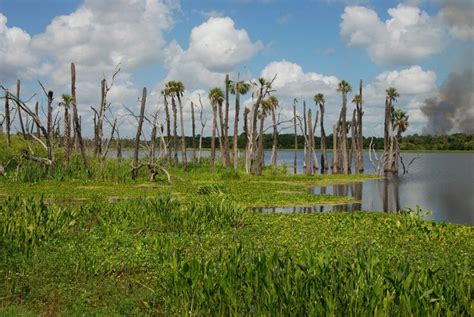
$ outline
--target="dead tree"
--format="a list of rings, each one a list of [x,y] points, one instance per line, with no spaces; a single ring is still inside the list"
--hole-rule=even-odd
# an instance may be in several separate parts
[[[293,111],[294,117],[293,115],[294,133],[294,165],[293,163],[294,169],[294,173],[296,176],[297,172],[297,160],[298,142],[297,129],[297,125],[296,104],[297,100],[295,98],[294,100],[293,107]]]
[[[87,170],[88,168],[86,148],[82,137],[81,126],[79,119],[77,108],[76,88],[75,84],[76,80],[75,64],[71,62],[71,98],[72,96],[71,105],[72,105],[76,138],[79,144],[84,166]],[[50,119],[50,104],[48,99],[48,119]]]
[[[23,138],[27,137],[26,136],[26,133],[24,124],[22,116],[22,111],[21,107],[18,107],[18,117]],[[21,83],[20,85],[20,80],[17,80],[16,89],[17,93],[16,96],[20,101],[20,89]]]
[[[138,172],[139,167],[138,162],[139,156],[140,138],[142,133],[142,129],[144,118],[144,114],[147,94],[147,90],[144,86],[142,94],[140,110],[140,114],[138,120],[138,124],[136,136],[135,140],[134,153],[133,159],[132,174],[132,179],[136,179]]]
[[[192,125],[192,160],[194,164],[197,162],[196,151],[196,140],[195,127],[196,129],[195,122],[195,117],[194,104],[191,100],[191,107]]]
[[[6,137],[6,141],[7,145],[10,145],[11,141],[10,134],[11,120],[10,116],[9,97],[9,93],[7,90],[5,93],[5,124],[6,130],[5,128]]]
[[[53,176],[55,168],[54,144],[52,141],[51,136],[45,127],[42,123],[40,117],[32,110],[28,107],[26,103],[16,96],[11,94],[7,94],[8,99],[12,101],[16,104],[18,108],[25,112],[26,115],[30,116],[35,123],[39,128],[43,136],[44,141],[40,138],[36,137],[33,133],[29,135],[44,148],[47,152],[47,158],[36,156],[30,146],[29,148],[29,153],[26,158],[26,159],[44,164],[48,167],[49,174]],[[53,97],[53,92],[51,91],[46,92],[42,84],[41,86],[48,99],[52,101]],[[1,88],[7,91],[3,86]],[[25,139],[26,141],[26,134]]]
[[[207,121],[206,122],[203,118],[203,111],[204,109],[202,103],[201,96],[199,93],[198,98],[199,96],[200,110],[200,120],[201,128],[199,140],[199,146],[198,159],[200,163],[201,161],[202,142],[204,129],[205,128]]]

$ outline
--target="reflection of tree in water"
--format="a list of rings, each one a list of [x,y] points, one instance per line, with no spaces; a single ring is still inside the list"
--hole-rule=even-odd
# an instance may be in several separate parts
[[[393,177],[383,179],[383,212],[396,212],[400,210],[399,184],[399,180],[397,176],[391,176]]]
[[[352,210],[355,211],[360,211],[362,208],[362,194],[363,186],[362,182],[357,182],[359,183],[354,183],[350,185],[351,190],[351,194],[353,198],[355,198],[358,202],[352,204]]]

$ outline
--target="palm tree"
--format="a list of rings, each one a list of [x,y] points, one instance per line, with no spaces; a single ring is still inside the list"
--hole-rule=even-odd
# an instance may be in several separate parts
[[[321,120],[321,165],[322,173],[325,173],[328,169],[327,153],[326,136],[324,126],[324,122],[325,102],[325,98],[323,94],[319,93],[314,96],[314,100],[316,104],[320,106]]]
[[[400,144],[401,134],[407,130],[409,123],[408,121],[409,117],[406,112],[399,109],[395,109],[392,113],[392,125],[394,132],[394,148],[392,166],[391,168],[393,173],[398,173],[399,168],[400,154]]]
[[[213,87],[209,92],[208,97],[210,101],[212,107],[213,115],[212,134],[211,141],[210,168],[214,169],[216,151],[215,146],[215,141],[217,126],[217,109],[224,99],[224,94],[222,90],[218,87]]]
[[[342,165],[340,161],[338,165],[339,171],[342,167],[344,174],[348,174],[350,166],[348,159],[348,153],[347,148],[348,150],[347,139],[347,125],[346,121],[347,103],[347,94],[352,91],[351,85],[347,81],[343,80],[339,83],[337,91],[342,93],[342,106],[340,115],[338,128],[340,140],[339,145],[340,143],[340,151],[339,160],[343,159],[342,160]]]
[[[391,172],[392,163],[393,157],[393,144],[394,140],[392,123],[392,119],[393,105],[397,100],[400,96],[396,88],[392,87],[386,89],[385,115],[384,130],[384,172]]]
[[[64,160],[66,164],[69,160],[71,150],[71,146],[70,137],[71,132],[70,117],[69,112],[70,106],[72,102],[72,96],[66,94],[62,94],[61,99],[62,99],[58,105],[64,107],[64,136],[63,140],[64,156]]]
[[[234,169],[237,170],[238,168],[238,127],[240,107],[240,96],[245,94],[249,91],[250,87],[250,83],[242,81],[233,82],[229,80],[229,86],[231,94],[235,94],[235,109],[234,122],[233,145],[233,159]]]

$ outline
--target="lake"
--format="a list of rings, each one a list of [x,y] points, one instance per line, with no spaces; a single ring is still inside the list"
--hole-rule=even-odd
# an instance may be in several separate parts
[[[406,208],[415,209],[418,204],[424,211],[431,211],[433,220],[440,222],[474,225],[474,153],[409,153],[402,153],[405,164],[416,158],[408,169],[408,173],[377,180],[341,185],[311,188],[310,191],[315,194],[325,193],[337,195],[352,196],[358,199],[362,203],[334,206],[293,207],[285,208],[263,208],[262,212],[315,212],[335,210],[369,210],[391,212]],[[278,154],[278,165],[287,165],[289,174],[293,172],[293,160],[294,152],[290,150],[281,150]],[[364,160],[365,173],[375,173],[374,168],[368,157],[368,153],[364,153]],[[298,165],[303,163],[303,153],[301,149],[298,153]],[[271,151],[265,151],[265,162],[270,163]],[[328,157],[329,162],[333,159],[330,151]],[[202,155],[207,157],[209,152],[204,151]],[[298,173],[301,173],[302,166],[298,166]],[[124,152],[124,156],[128,156],[129,153]]]
[[[315,206],[311,208],[296,207],[292,208],[270,208],[263,211],[288,212],[309,212],[335,210],[359,210],[394,211],[405,208],[415,208],[418,204],[422,209],[432,211],[432,219],[440,222],[444,221],[453,223],[474,225],[474,153],[409,153],[403,152],[402,156],[406,164],[416,157],[416,159],[408,169],[408,173],[377,180],[373,180],[359,183],[312,188],[311,192],[317,194],[325,193],[337,195],[352,196],[358,199],[362,203],[337,206]],[[294,151],[279,151],[279,164],[285,164],[292,167]],[[376,173],[366,152],[364,158],[365,173]],[[298,154],[298,162],[302,162],[304,154],[301,150]],[[328,153],[328,160],[331,161],[331,153]],[[270,158],[271,153],[268,153],[266,159]],[[293,168],[288,169],[292,172]]]

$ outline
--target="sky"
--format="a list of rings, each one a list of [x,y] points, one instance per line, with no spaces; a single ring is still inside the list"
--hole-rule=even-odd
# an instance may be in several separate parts
[[[138,99],[144,86],[149,92],[147,114],[162,109],[160,92],[167,80],[181,80],[185,86],[185,121],[190,122],[190,101],[198,102],[200,94],[207,121],[211,116],[206,92],[213,86],[223,86],[225,73],[233,79],[254,80],[259,77],[270,79],[276,75],[273,94],[280,99],[280,117],[284,120],[292,116],[293,99],[298,98],[298,111],[302,111],[303,99],[309,107],[314,107],[313,96],[320,92],[326,95],[326,122],[330,126],[337,120],[342,98],[336,90],[338,82],[343,79],[351,82],[355,95],[361,78],[364,84],[364,134],[379,136],[383,134],[383,113],[385,89],[394,86],[401,94],[396,106],[408,112],[410,120],[408,134],[432,132],[449,133],[461,131],[470,132],[468,123],[474,119],[473,78],[474,4],[469,0],[411,0],[405,1],[383,0],[199,0],[0,0],[0,84],[13,91],[17,79],[22,80],[22,98],[27,99],[36,93],[31,102],[39,101],[44,106],[45,100],[37,80],[55,92],[57,103],[62,93],[69,93],[69,64],[74,61],[77,71],[78,107],[86,127],[92,127],[91,106],[96,107],[100,100],[100,80],[105,77],[109,83],[118,64],[121,69],[108,96],[112,111],[108,116],[119,118],[121,135],[134,135],[135,121],[127,115],[126,107],[138,112]],[[450,83],[455,75],[467,74],[467,84],[460,106],[443,100]],[[449,120],[442,130],[436,131],[437,120]],[[253,100],[250,93],[242,98],[248,107]],[[210,133],[209,122],[205,134]],[[188,134],[190,124],[185,125]]]

